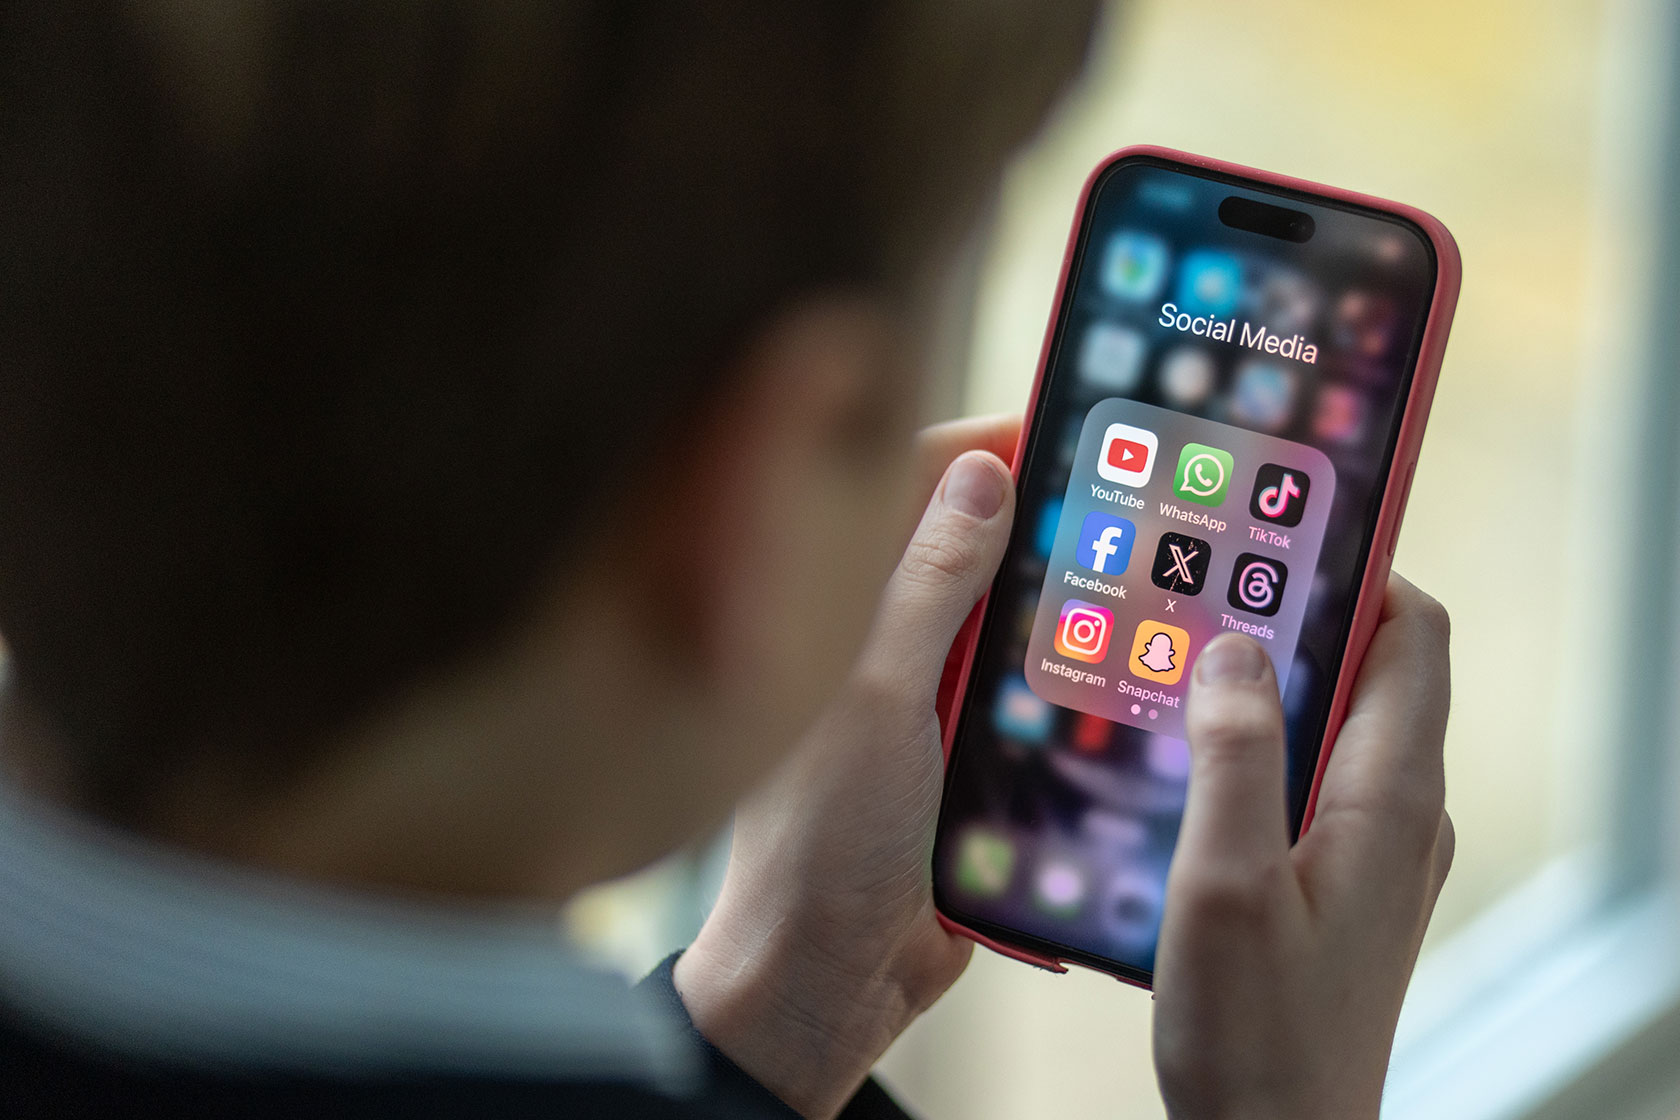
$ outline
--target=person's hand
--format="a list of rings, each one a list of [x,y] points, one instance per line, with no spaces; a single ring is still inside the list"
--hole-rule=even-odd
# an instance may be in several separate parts
[[[1019,418],[999,417],[937,426],[922,435],[921,457],[930,503],[887,587],[869,639],[851,677],[788,762],[736,815],[729,868],[720,900],[696,941],[679,959],[674,980],[687,1009],[704,1036],[774,1094],[806,1116],[831,1116],[845,1104],[890,1042],[961,975],[973,943],[947,933],[936,920],[931,891],[931,853],[944,767],[934,701],[948,652],[962,623],[989,586],[1004,552],[1014,508],[1013,486],[1006,465],[1019,431]]]
[[[1377,1115],[1399,1010],[1425,928],[1453,856],[1453,830],[1444,810],[1443,741],[1448,709],[1448,619],[1441,606],[1395,576],[1321,787],[1315,818],[1299,845],[1289,848],[1283,798],[1285,759],[1283,722],[1274,670],[1258,645],[1240,635],[1223,636],[1205,649],[1195,664],[1186,712],[1192,760],[1188,802],[1171,871],[1157,963],[1154,1050],[1162,1095],[1173,1120],[1225,1117],[1354,1120]]]

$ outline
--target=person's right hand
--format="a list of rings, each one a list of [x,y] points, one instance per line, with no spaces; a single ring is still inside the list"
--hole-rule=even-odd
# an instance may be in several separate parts
[[[1314,821],[1293,850],[1288,843],[1284,801],[1285,741],[1277,681],[1268,658],[1251,639],[1230,634],[1209,645],[1196,661],[1186,713],[1192,760],[1188,802],[1169,880],[1155,979],[1154,1051],[1163,1098],[1174,1120],[1230,1117],[1351,1120],[1377,1116],[1400,1006],[1429,917],[1452,860],[1454,831],[1444,809],[1443,744],[1449,696],[1447,615],[1443,607],[1395,576],[1323,781]]]

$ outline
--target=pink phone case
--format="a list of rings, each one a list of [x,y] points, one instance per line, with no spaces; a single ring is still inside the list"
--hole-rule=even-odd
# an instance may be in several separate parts
[[[1424,231],[1433,246],[1437,264],[1436,284],[1383,498],[1367,564],[1361,583],[1342,669],[1337,680],[1301,828],[1303,836],[1313,819],[1323,776],[1346,711],[1357,672],[1377,626],[1397,540],[1461,284],[1461,259],[1453,238],[1441,222],[1419,209],[1359,193],[1156,146],[1141,145],[1124,148],[1104,159],[1089,175],[1080,193],[1023,426],[1011,468],[1020,483],[1027,433],[1031,430],[1089,198],[1096,181],[1116,162],[1130,157],[1147,156],[1358,205],[1406,218]],[[965,694],[987,599],[981,600],[957,636],[938,703],[945,756],[948,764],[956,724],[955,711]],[[942,926],[1000,954],[1057,973],[1066,973],[1069,962],[998,941],[939,913]],[[1148,990],[1149,984],[1109,971],[1121,981]]]

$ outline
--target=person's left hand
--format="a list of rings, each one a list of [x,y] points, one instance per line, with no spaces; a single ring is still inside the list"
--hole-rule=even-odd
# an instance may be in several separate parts
[[[729,867],[720,900],[695,942],[678,961],[674,981],[700,1033],[761,1083],[806,1117],[832,1116],[844,1105],[893,1039],[955,981],[968,962],[973,945],[937,923],[931,892],[931,851],[942,787],[943,757],[934,700],[955,634],[991,583],[1004,552],[1014,511],[1013,486],[1005,462],[1018,438],[1019,418],[995,417],[942,424],[921,434],[920,455],[932,499],[884,593],[870,638],[842,691],[771,782],[737,812]]]

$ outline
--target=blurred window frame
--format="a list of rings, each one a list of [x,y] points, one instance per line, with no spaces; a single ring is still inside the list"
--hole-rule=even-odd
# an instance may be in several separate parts
[[[1617,544],[1634,558],[1617,615],[1628,644],[1623,675],[1603,736],[1611,802],[1599,844],[1558,859],[1425,955],[1408,997],[1385,1093],[1383,1116],[1395,1120],[1603,1120],[1654,1120],[1680,1115],[1680,829],[1680,776],[1674,764],[1680,745],[1680,210],[1671,201],[1680,182],[1680,0],[1620,0],[1602,64],[1609,79],[1601,119],[1606,123],[1598,157],[1601,207],[1636,206],[1652,238],[1649,268],[1616,287],[1618,296],[1642,302],[1615,315],[1632,333],[1633,447],[1621,460],[1631,464],[1630,536]],[[1662,35],[1638,37],[1627,29],[1663,27]],[[1644,81],[1624,80],[1643,67]]]

